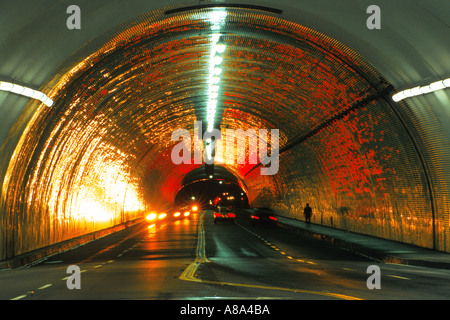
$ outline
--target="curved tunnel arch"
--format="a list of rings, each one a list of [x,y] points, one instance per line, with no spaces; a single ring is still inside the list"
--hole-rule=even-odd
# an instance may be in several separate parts
[[[256,205],[270,203],[281,215],[301,219],[301,206],[308,201],[317,211],[312,222],[442,250],[448,249],[448,212],[437,211],[433,193],[446,189],[448,185],[432,176],[434,165],[422,150],[426,144],[406,103],[392,104],[387,95],[393,90],[390,83],[359,55],[340,42],[303,25],[281,18],[277,14],[254,9],[230,7],[223,32],[227,48],[223,70],[221,129],[280,129],[280,165],[277,175],[264,176],[252,165],[224,165],[247,189],[250,202]],[[66,61],[47,84],[56,103],[50,110],[30,100],[29,106],[37,109],[14,153],[3,182],[2,201],[7,225],[16,225],[14,234],[3,237],[5,252],[1,258],[12,256],[140,216],[147,209],[173,203],[176,192],[183,184],[182,178],[200,168],[199,164],[173,165],[171,151],[175,143],[170,137],[174,129],[183,128],[193,132],[195,120],[204,120],[207,79],[206,72],[210,48],[210,29],[203,17],[212,8],[201,8],[167,15],[162,10],[148,13],[98,38]],[[85,60],[74,64],[84,54]],[[27,234],[32,243],[20,235]]]

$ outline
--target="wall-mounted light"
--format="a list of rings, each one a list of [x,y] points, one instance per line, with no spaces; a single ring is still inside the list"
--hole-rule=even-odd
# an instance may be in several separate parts
[[[434,82],[428,85],[423,86],[419,86],[409,89],[404,90],[397,93],[392,96],[392,99],[396,102],[400,101],[406,98],[421,95],[450,87],[450,78],[447,78],[447,79]]]
[[[31,98],[36,99],[40,101],[49,107],[53,106],[53,100],[51,99],[45,94],[39,91],[13,83],[2,81],[0,81],[0,91],[5,91],[10,92]]]

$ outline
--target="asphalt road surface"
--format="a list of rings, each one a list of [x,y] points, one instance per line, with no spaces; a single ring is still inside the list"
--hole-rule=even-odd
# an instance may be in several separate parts
[[[279,299],[283,300],[300,299],[360,299],[379,300],[404,299],[450,300],[450,270],[379,263],[330,246],[318,240],[309,239],[277,227],[263,226],[251,227],[246,216],[238,216],[235,225],[224,223],[213,224],[212,211],[203,211],[185,220],[174,221],[166,220],[153,225],[145,222],[69,251],[59,254],[31,267],[0,271],[0,300],[88,300],[137,299],[170,300],[204,299],[208,300],[229,299]],[[367,285],[368,279],[372,274],[367,272],[369,265],[380,267],[379,289],[369,289]],[[68,266],[79,266],[80,273],[68,273]],[[79,288],[68,288],[75,283],[79,283]]]

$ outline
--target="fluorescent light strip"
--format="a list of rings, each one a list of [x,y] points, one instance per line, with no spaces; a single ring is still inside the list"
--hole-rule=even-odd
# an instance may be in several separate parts
[[[447,79],[434,82],[428,85],[424,86],[419,86],[409,89],[404,90],[397,93],[392,96],[392,99],[396,102],[400,101],[406,98],[421,95],[435,91],[440,90],[447,88],[450,88],[450,78],[447,78]]]
[[[209,69],[209,83],[207,109],[207,115],[206,119],[207,123],[207,131],[211,133],[214,129],[214,124],[215,120],[219,87],[221,79],[220,76],[222,72],[222,68],[220,66],[223,61],[222,55],[226,48],[226,44],[220,43],[221,33],[214,33],[211,39],[212,47],[210,55]],[[224,9],[212,11],[206,19],[209,20],[212,25],[210,30],[216,30],[220,32],[222,26],[226,19],[227,13]],[[205,142],[205,153],[208,161],[212,159],[212,152],[213,148],[211,145],[211,139],[207,139]]]
[[[49,107],[53,106],[53,100],[48,97],[48,96],[41,92],[30,88],[21,86],[21,85],[10,83],[11,82],[0,81],[0,91],[5,91],[14,93],[31,98],[36,99],[40,101]]]

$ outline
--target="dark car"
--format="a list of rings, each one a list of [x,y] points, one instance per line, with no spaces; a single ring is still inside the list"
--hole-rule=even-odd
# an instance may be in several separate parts
[[[250,222],[252,226],[258,225],[261,224],[276,225],[276,224],[278,220],[273,209],[264,207],[262,208],[255,208],[253,212],[250,215]]]
[[[234,212],[229,208],[225,207],[220,207],[220,206],[214,209],[214,222],[215,224],[220,221],[229,222],[233,224],[235,223],[235,218],[236,216]]]

